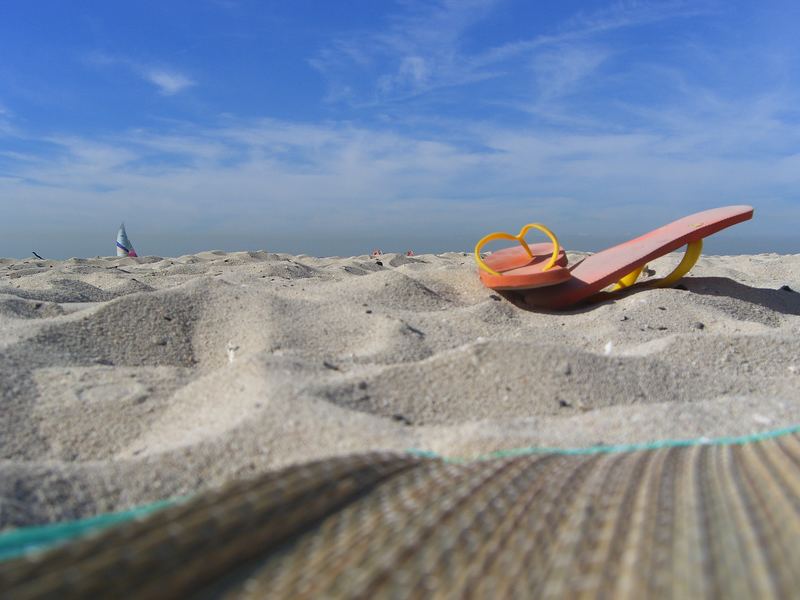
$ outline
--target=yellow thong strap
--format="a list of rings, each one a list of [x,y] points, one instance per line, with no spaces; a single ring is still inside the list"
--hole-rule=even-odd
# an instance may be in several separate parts
[[[542,270],[546,271],[552,268],[556,263],[560,249],[559,243],[555,235],[550,229],[543,225],[538,223],[529,223],[524,226],[516,236],[505,232],[494,232],[487,235],[480,240],[476,245],[474,251],[474,256],[479,268],[492,275],[499,276],[502,274],[490,268],[484,261],[480,253],[481,248],[491,241],[499,239],[507,239],[519,242],[525,250],[529,257],[533,260],[533,255],[524,237],[530,229],[536,229],[541,231],[549,237],[553,245],[553,252],[549,262]]]
[[[693,268],[701,254],[703,246],[703,240],[701,239],[687,244],[685,253],[682,260],[670,274],[659,280],[654,281],[651,286],[661,288],[671,286],[676,283]],[[615,291],[629,287],[634,284],[646,265],[643,265],[622,278],[611,290]]]

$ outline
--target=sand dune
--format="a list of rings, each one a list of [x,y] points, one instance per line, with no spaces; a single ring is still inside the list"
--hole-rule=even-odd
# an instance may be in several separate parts
[[[748,434],[800,423],[800,292],[800,256],[764,255],[702,258],[680,289],[648,290],[566,313],[527,312],[480,285],[470,256],[456,252],[441,255],[323,258],[256,252],[212,252],[180,257],[68,259],[64,261],[0,259],[0,528],[81,517],[183,494],[308,459],[359,451],[420,449],[465,458],[514,447],[541,446],[567,447]],[[659,275],[668,272],[680,257],[672,254],[650,265]]]

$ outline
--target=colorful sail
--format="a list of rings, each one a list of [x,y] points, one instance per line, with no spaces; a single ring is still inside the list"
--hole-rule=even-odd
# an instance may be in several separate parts
[[[127,235],[124,224],[122,222],[118,231],[116,245],[117,256],[123,256],[138,257]]]

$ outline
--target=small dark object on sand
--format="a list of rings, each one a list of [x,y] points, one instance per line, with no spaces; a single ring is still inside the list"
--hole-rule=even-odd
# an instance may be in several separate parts
[[[32,254],[37,258],[41,260],[44,260],[44,258],[39,255],[39,254],[34,251],[32,251]]]

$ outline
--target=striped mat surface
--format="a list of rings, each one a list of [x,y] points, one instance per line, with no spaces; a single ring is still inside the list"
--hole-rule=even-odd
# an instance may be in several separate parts
[[[405,454],[375,453],[336,458],[294,467],[209,492],[146,517],[42,553],[0,563],[0,596],[17,599],[45,597],[72,598],[382,598],[576,598],[795,598],[800,591],[800,439],[796,433],[745,444],[707,445],[585,455],[533,454],[462,463]]]

